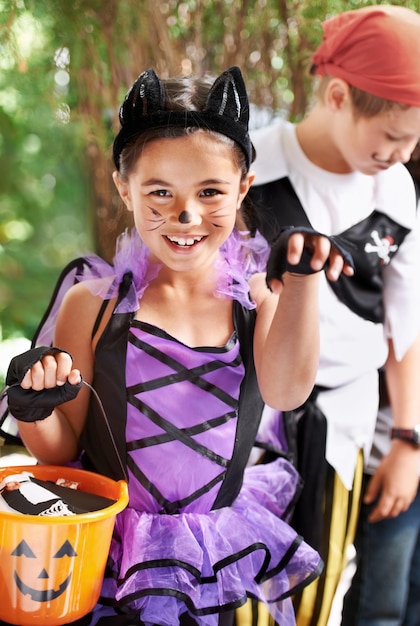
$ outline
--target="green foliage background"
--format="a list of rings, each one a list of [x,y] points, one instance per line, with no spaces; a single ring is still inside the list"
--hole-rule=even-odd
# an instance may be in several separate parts
[[[161,76],[183,73],[218,72],[235,63],[242,68],[252,101],[270,112],[275,110],[295,120],[303,115],[311,97],[307,71],[311,53],[321,39],[321,21],[332,14],[376,2],[352,0],[223,0],[164,0],[0,0],[0,340],[18,336],[31,337],[46,307],[58,274],[68,261],[89,249],[111,259],[114,235],[124,227],[110,177],[109,147],[116,129],[118,105],[132,81],[146,67],[153,66]],[[419,0],[388,2],[420,10]]]

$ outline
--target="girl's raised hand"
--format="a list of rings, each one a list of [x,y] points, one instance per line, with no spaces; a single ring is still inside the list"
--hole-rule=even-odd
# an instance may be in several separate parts
[[[306,227],[291,227],[283,231],[272,247],[267,266],[267,283],[270,288],[275,285],[276,280],[282,282],[283,275],[286,271],[292,274],[307,275],[315,273],[325,269],[328,280],[336,281],[342,273],[348,276],[354,275],[354,264],[349,250],[350,245],[335,237],[329,237]]]
[[[341,252],[337,247],[335,242],[329,238],[318,233],[312,233],[296,232],[289,235],[288,242],[287,261],[291,266],[298,265],[310,256],[309,267],[315,272],[325,269],[328,278],[333,281],[337,280],[341,273],[351,276],[354,274],[354,268],[350,253],[341,248]],[[302,270],[295,273],[306,273]],[[293,272],[293,266],[288,271]],[[342,255],[346,252],[345,257]],[[313,273],[309,271],[307,273]]]

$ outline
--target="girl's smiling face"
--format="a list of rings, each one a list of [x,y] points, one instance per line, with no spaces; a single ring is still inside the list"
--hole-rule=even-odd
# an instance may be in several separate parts
[[[243,178],[232,146],[205,131],[198,131],[186,136],[167,139],[156,139],[146,144],[135,166],[125,182],[114,172],[114,179],[120,194],[128,209],[133,212],[135,224],[140,236],[158,261],[174,271],[189,271],[212,265],[220,247],[233,230],[237,214],[254,176],[249,173]]]

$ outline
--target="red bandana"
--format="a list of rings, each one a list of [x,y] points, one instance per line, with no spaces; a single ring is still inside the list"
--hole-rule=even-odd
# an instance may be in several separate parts
[[[323,23],[324,34],[323,41],[313,56],[313,61],[316,66],[316,73],[322,76],[327,74],[344,80],[353,86],[369,93],[388,100],[413,106],[420,107],[420,14],[405,7],[383,5],[366,7],[356,10],[343,13],[332,18]]]

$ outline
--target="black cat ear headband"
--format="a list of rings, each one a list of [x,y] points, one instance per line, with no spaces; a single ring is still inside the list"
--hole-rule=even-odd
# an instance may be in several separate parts
[[[242,149],[246,157],[248,170],[253,159],[253,148],[248,132],[249,110],[249,104],[245,86],[240,69],[236,67],[231,67],[216,78],[209,92],[205,108],[201,111],[172,111],[164,109],[164,87],[153,69],[146,70],[135,81],[120,108],[119,116],[121,128],[115,139],[113,147],[113,159],[116,167],[119,171],[119,160],[121,152],[129,141],[138,134],[153,128],[176,127],[195,127],[218,132],[234,140]]]

